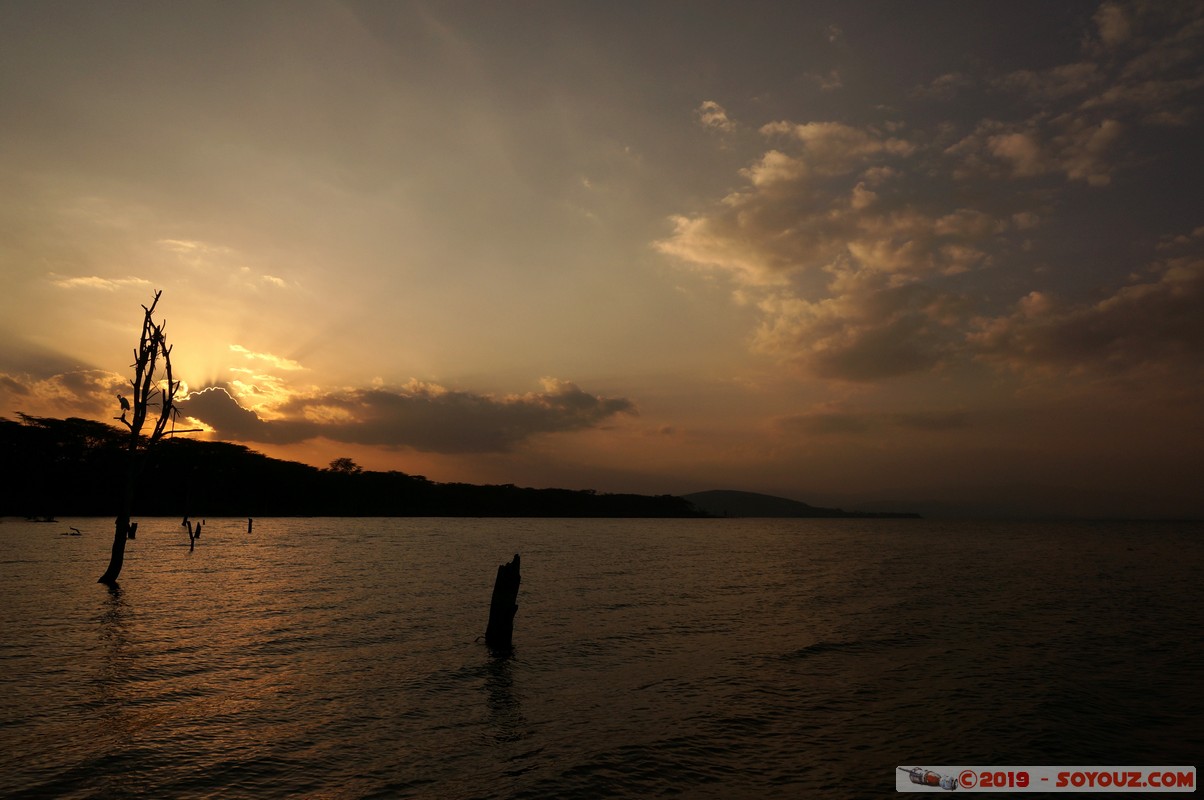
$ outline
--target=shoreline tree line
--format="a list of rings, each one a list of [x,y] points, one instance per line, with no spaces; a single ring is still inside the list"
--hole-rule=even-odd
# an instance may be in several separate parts
[[[328,469],[272,458],[235,443],[166,437],[145,453],[131,512],[133,516],[222,517],[320,516],[640,517],[706,517],[684,498],[668,495],[610,494],[581,490],[438,482],[396,471],[365,471],[348,458],[334,459]],[[125,494],[125,461],[129,432],[105,423],[78,418],[57,419],[19,414],[17,420],[0,417],[0,516],[112,516],[115,498]]]

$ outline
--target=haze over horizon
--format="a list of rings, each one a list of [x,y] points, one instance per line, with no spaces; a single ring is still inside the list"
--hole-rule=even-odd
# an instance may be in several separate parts
[[[181,408],[214,437],[320,466],[337,457],[441,480],[677,495],[718,488],[763,492],[824,506],[913,499],[1078,514],[1204,516],[1204,151],[1204,6],[1190,2],[411,3],[317,2],[226,4],[0,2],[0,270],[0,415],[115,418],[142,309],[158,288],[177,374],[192,393]]]

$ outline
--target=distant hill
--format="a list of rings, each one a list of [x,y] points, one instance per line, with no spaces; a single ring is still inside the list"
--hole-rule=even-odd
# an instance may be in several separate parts
[[[903,512],[851,512],[840,509],[812,506],[802,502],[774,496],[750,492],[727,490],[711,490],[681,496],[699,510],[709,515],[719,517],[806,518],[920,518],[919,514]]]

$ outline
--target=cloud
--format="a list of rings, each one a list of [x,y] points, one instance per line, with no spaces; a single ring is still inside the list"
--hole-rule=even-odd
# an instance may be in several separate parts
[[[181,412],[212,427],[220,437],[233,440],[283,444],[321,437],[340,442],[411,449],[445,454],[507,452],[536,434],[573,431],[596,427],[615,414],[635,413],[634,405],[624,398],[602,398],[585,392],[571,382],[545,378],[542,391],[498,398],[414,382],[400,389],[358,389],[294,398],[275,410],[279,418],[268,421],[240,406],[227,390],[219,386],[196,392],[179,404]]]
[[[82,416],[108,420],[119,415],[119,407],[116,398],[119,393],[130,394],[129,380],[114,373],[98,369],[83,369],[64,372],[44,377],[34,377],[24,373],[0,373],[0,401],[9,409],[37,416],[65,415]]]
[[[283,429],[276,431],[252,411],[242,408],[225,387],[210,387],[191,393],[176,404],[182,414],[199,421],[215,431],[222,438],[240,441],[271,442],[300,441],[294,434]]]
[[[990,81],[990,88],[1016,97],[1036,110],[1020,120],[981,120],[975,131],[945,151],[962,161],[957,175],[1021,179],[1057,174],[1098,187],[1108,185],[1121,158],[1121,143],[1135,130],[1150,126],[1183,126],[1198,116],[1197,94],[1204,84],[1199,68],[1199,55],[1204,49],[1204,8],[1195,3],[1118,4],[1105,2],[1094,16],[1100,40],[1090,40],[1086,52],[1092,58],[1038,70],[1016,70]]]
[[[985,316],[975,308],[986,303],[985,294],[972,295],[943,279],[994,267],[1000,252],[1039,226],[1042,217],[1028,208],[1001,215],[965,206],[938,211],[939,199],[922,208],[919,194],[906,191],[918,178],[894,166],[865,162],[886,157],[903,167],[915,148],[908,143],[893,144],[879,132],[832,123],[775,123],[762,127],[764,133],[798,143],[794,151],[770,149],[740,172],[748,183],[704,214],[673,217],[674,232],[654,246],[688,265],[727,274],[742,302],[753,305],[761,318],[750,340],[751,350],[796,367],[803,374],[840,381],[870,382],[939,369],[950,363],[974,357],[1000,365],[1100,360],[1124,369],[1189,348],[1199,331],[1182,299],[1199,295],[1193,261],[1168,262],[1156,282],[1135,283],[1094,307],[1053,309],[1038,292],[1006,316]],[[1115,120],[1089,126],[1078,116],[1052,118],[1039,129],[1016,129],[993,121],[980,124],[972,146],[993,163],[985,171],[1011,180],[1056,173],[1095,186],[1108,184],[1112,167],[1107,157],[1122,130]]]
[[[113,279],[96,276],[64,277],[52,277],[52,283],[59,288],[70,289],[86,288],[107,291],[113,291],[128,287],[141,287],[150,285],[150,281],[135,277],[117,278]]]
[[[240,354],[249,359],[261,361],[268,363],[277,368],[289,371],[303,370],[306,368],[297,361],[268,353],[261,353],[252,351],[241,345],[233,344],[229,346],[230,351]]]
[[[168,239],[161,239],[157,243],[165,249],[181,255],[198,255],[215,254],[228,255],[232,253],[231,249],[225,246],[211,244],[196,240]]]
[[[833,69],[826,75],[815,73],[805,73],[804,77],[816,85],[820,90],[825,92],[838,90],[844,86],[838,70]]]
[[[1153,266],[1152,279],[1133,282],[1092,304],[1064,304],[1042,292],[1029,293],[1006,315],[978,320],[977,329],[968,334],[968,340],[980,358],[1019,370],[1049,367],[1102,370],[1108,373],[1140,371],[1148,367],[1184,364],[1198,376],[1198,366],[1204,353],[1204,276],[1204,258],[1180,257]]]
[[[851,254],[855,259],[894,271],[939,269],[939,258],[932,261],[915,240],[934,238],[933,221],[914,210],[879,207],[878,194],[871,189],[901,174],[888,165],[866,163],[873,160],[906,158],[915,147],[871,129],[858,129],[838,123],[797,124],[777,121],[761,128],[768,137],[783,137],[800,152],[769,149],[741,172],[749,187],[729,194],[713,212],[692,216],[672,216],[673,234],[653,244],[657,250],[691,264],[728,271],[742,283],[755,286],[780,285],[799,273],[817,270]]]
[[[1132,32],[1130,23],[1124,10],[1118,3],[1109,2],[1101,5],[1094,15],[1094,20],[1097,26],[1100,41],[1107,47],[1115,47],[1129,40]]]
[[[1111,113],[1126,113],[1137,117],[1141,123],[1154,126],[1177,126],[1189,123],[1199,113],[1189,96],[1204,85],[1204,78],[1199,75],[1185,78],[1119,82],[1082,103],[1081,108],[1085,110],[1103,109]]]
[[[705,128],[725,133],[735,130],[735,123],[728,117],[724,108],[715,101],[706,100],[695,111],[695,115],[701,125]]]
[[[1132,39],[1131,55],[1122,67],[1121,78],[1127,80],[1158,78],[1174,75],[1181,77],[1197,73],[1201,39],[1204,39],[1204,10],[1198,2],[1149,3],[1131,6],[1129,10],[1133,24],[1141,30]]]
[[[764,189],[780,184],[790,184],[806,177],[808,173],[807,166],[803,161],[776,150],[770,150],[751,166],[742,170],[741,174],[745,177],[756,187]]]
[[[879,380],[934,368],[958,347],[959,297],[917,281],[893,287],[884,276],[871,271],[834,268],[831,297],[816,301],[783,295],[767,298],[759,305],[764,318],[753,339],[754,350],[794,364],[806,373],[825,378],[858,382]]]
[[[791,152],[771,148],[740,172],[748,186],[730,194],[706,214],[673,217],[674,233],[654,245],[661,252],[693,266],[728,275],[738,293],[758,310],[762,319],[751,340],[752,349],[820,377],[852,381],[870,381],[938,367],[959,344],[954,311],[964,305],[959,295],[931,283],[933,279],[982,268],[992,262],[986,246],[1016,227],[1010,222],[974,208],[956,207],[942,211],[920,209],[906,187],[907,173],[880,160],[903,162],[915,152],[915,146],[871,128],[855,128],[843,124],[774,122],[761,128],[767,136],[784,138]]]
[[[943,101],[952,99],[963,90],[973,86],[975,82],[971,77],[959,72],[944,73],[927,84],[914,87],[909,93],[912,98]]]
[[[1199,242],[1204,240],[1204,226],[1198,226],[1188,234],[1180,234],[1163,236],[1157,245],[1158,251],[1178,251],[1190,247]]]
[[[1075,95],[1082,95],[1095,89],[1105,80],[1105,74],[1095,62],[1085,61],[1062,65],[1041,71],[1025,70],[1014,71],[997,80],[994,85],[998,88],[1021,95],[1025,99],[1038,104],[1046,104],[1064,100]]]
[[[857,128],[837,122],[794,123],[787,121],[778,121],[761,126],[760,132],[764,135],[786,137],[796,140],[802,144],[804,149],[804,160],[811,168],[824,173],[833,174],[851,171],[876,156],[907,156],[914,152],[916,146],[902,139],[885,136],[873,129]]]
[[[954,175],[963,178],[978,176],[1024,179],[1060,173],[1070,180],[1082,181],[1092,186],[1101,187],[1110,184],[1114,165],[1111,158],[1114,147],[1121,137],[1123,126],[1113,118],[1090,123],[1085,117],[1065,114],[1048,121],[1036,119],[1017,124],[1007,124],[992,120],[982,121],[973,133],[947,149],[946,153],[962,160]]]

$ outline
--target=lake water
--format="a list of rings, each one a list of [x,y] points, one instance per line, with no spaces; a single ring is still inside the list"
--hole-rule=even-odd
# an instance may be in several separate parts
[[[143,519],[115,593],[94,582],[106,565],[112,520],[80,519],[40,525],[6,518],[0,530],[0,794],[10,798],[423,797],[448,798],[893,796],[897,764],[1197,764],[1204,749],[1204,529],[1197,523],[969,523],[916,520],[667,520],[257,519],[251,536],[244,520],[209,520],[193,553],[178,520]],[[481,643],[496,568],[517,552],[523,556],[514,655],[495,659]],[[59,536],[73,524],[84,536]]]

